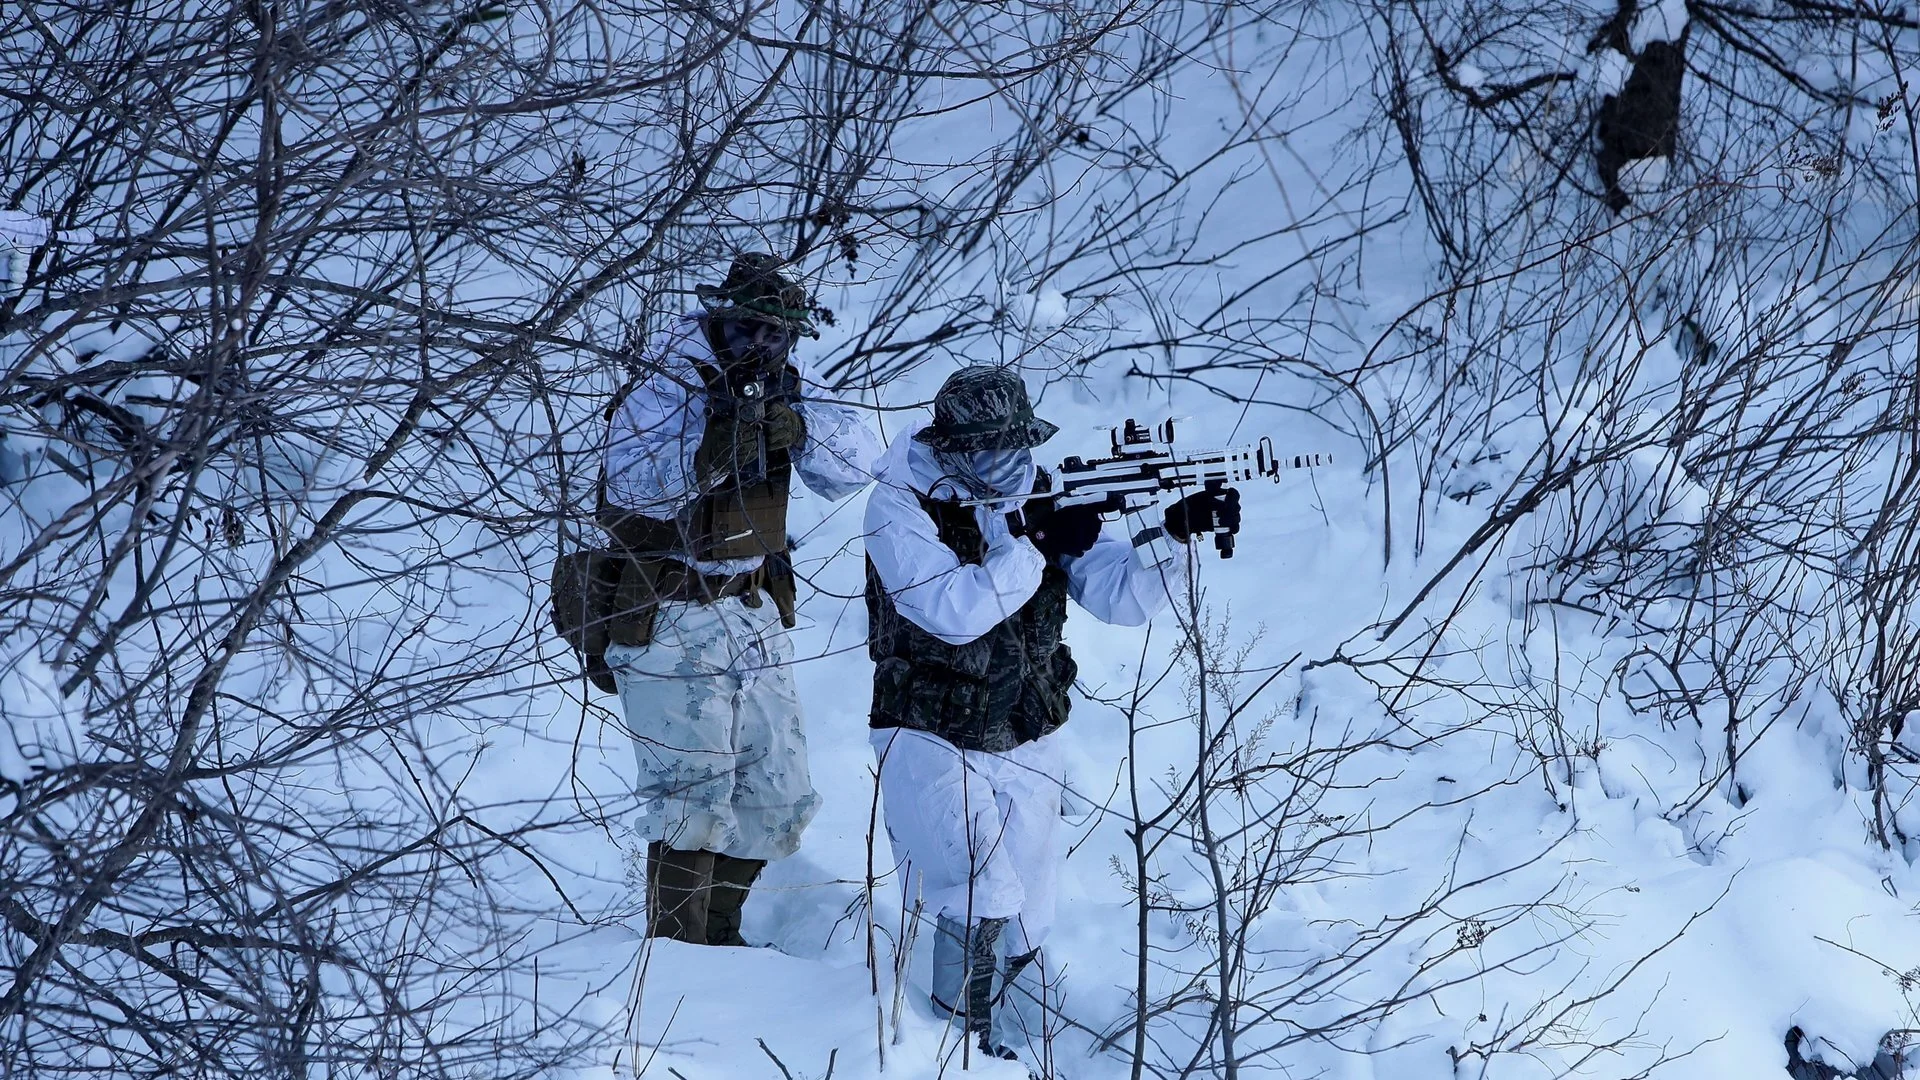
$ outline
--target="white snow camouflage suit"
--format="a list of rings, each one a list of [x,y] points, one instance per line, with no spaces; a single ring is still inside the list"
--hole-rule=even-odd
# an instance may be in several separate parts
[[[870,735],[877,758],[886,826],[909,902],[924,897],[927,917],[944,916],[958,922],[1008,918],[1005,947],[1009,956],[1039,949],[1053,923],[1058,856],[1055,840],[1062,796],[1057,732],[998,752],[959,748],[937,735],[901,727],[875,726]],[[980,564],[965,564],[940,538],[935,524],[918,502],[921,493],[937,499],[959,498],[926,446],[912,438],[917,426],[898,436],[880,461],[865,516],[866,547],[871,566],[899,615],[943,641],[961,645],[981,637],[1019,610],[1040,586],[1046,560],[1027,539],[1012,537],[1005,518],[1011,503],[977,508],[986,551]],[[1129,539],[1109,530],[1083,555],[1063,559],[1070,597],[1104,623],[1142,626],[1187,580],[1184,560],[1147,563]]]

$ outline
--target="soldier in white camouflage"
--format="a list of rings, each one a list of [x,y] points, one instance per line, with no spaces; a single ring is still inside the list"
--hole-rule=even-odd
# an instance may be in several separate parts
[[[609,414],[599,520],[625,557],[603,674],[619,696],[634,744],[643,812],[635,828],[648,844],[647,933],[700,944],[743,945],[742,914],[748,891],[767,861],[791,855],[821,802],[810,781],[802,716],[791,669],[797,587],[788,556],[787,505],[792,480],[829,499],[845,498],[866,484],[879,444],[854,408],[831,401],[792,355],[797,337],[812,333],[808,296],[773,256],[751,252],[735,259],[723,283],[698,290],[704,304],[651,341],[644,359],[652,374],[630,386]]]
[[[1094,508],[1058,508],[1049,498],[1019,498],[1050,486],[1032,452],[1058,429],[1033,413],[1025,383],[1011,368],[984,365],[965,368],[948,379],[935,398],[932,421],[899,437],[881,458],[865,518],[868,564],[869,652],[876,665],[870,721],[888,832],[909,898],[920,898],[935,921],[934,1008],[963,1022],[984,1053],[1011,1059],[1039,1038],[1035,1009],[1045,972],[1040,950],[1054,918],[1061,763],[1055,733],[1067,719],[1077,666],[1062,638],[1070,598],[1106,623],[1142,625],[1185,585],[1183,560],[1148,561],[1134,538],[1106,529]],[[1189,495],[1167,511],[1166,532],[1189,541],[1188,519],[1238,528],[1238,492],[1226,489]]]

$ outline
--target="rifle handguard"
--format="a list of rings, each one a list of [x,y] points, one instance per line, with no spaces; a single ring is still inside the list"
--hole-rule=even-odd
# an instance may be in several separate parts
[[[1176,421],[1171,419],[1149,427],[1131,419],[1111,430],[1111,455],[1090,460],[1077,456],[1067,457],[1055,472],[1055,488],[1012,497],[965,500],[966,505],[1008,504],[1036,498],[1054,498],[1059,508],[1095,506],[1100,514],[1116,514],[1145,508],[1130,501],[1206,487],[1217,489],[1263,478],[1278,483],[1282,472],[1332,465],[1332,454],[1308,453],[1282,457],[1275,452],[1271,439],[1264,436],[1255,443],[1226,449],[1190,451],[1174,447]],[[1224,558],[1231,558],[1234,548],[1233,533],[1217,525],[1212,528],[1216,548]]]

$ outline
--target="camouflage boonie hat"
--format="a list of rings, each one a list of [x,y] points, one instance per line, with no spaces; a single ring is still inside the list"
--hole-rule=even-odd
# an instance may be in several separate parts
[[[939,451],[961,453],[985,450],[1031,448],[1045,442],[1057,432],[1059,427],[1034,415],[1024,382],[1014,369],[993,365],[976,365],[961,369],[946,380],[933,401],[934,422],[914,435],[915,439]]]
[[[811,301],[802,285],[780,272],[786,262],[771,254],[750,252],[735,257],[721,285],[696,285],[695,292],[711,316],[723,318],[744,318],[781,323],[811,337],[819,336],[811,320]]]

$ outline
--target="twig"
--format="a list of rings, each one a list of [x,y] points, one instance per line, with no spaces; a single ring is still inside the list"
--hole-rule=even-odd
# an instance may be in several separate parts
[[[757,1044],[776,1065],[779,1069],[785,1080],[793,1080],[792,1073],[767,1045],[763,1038],[756,1037]]]

